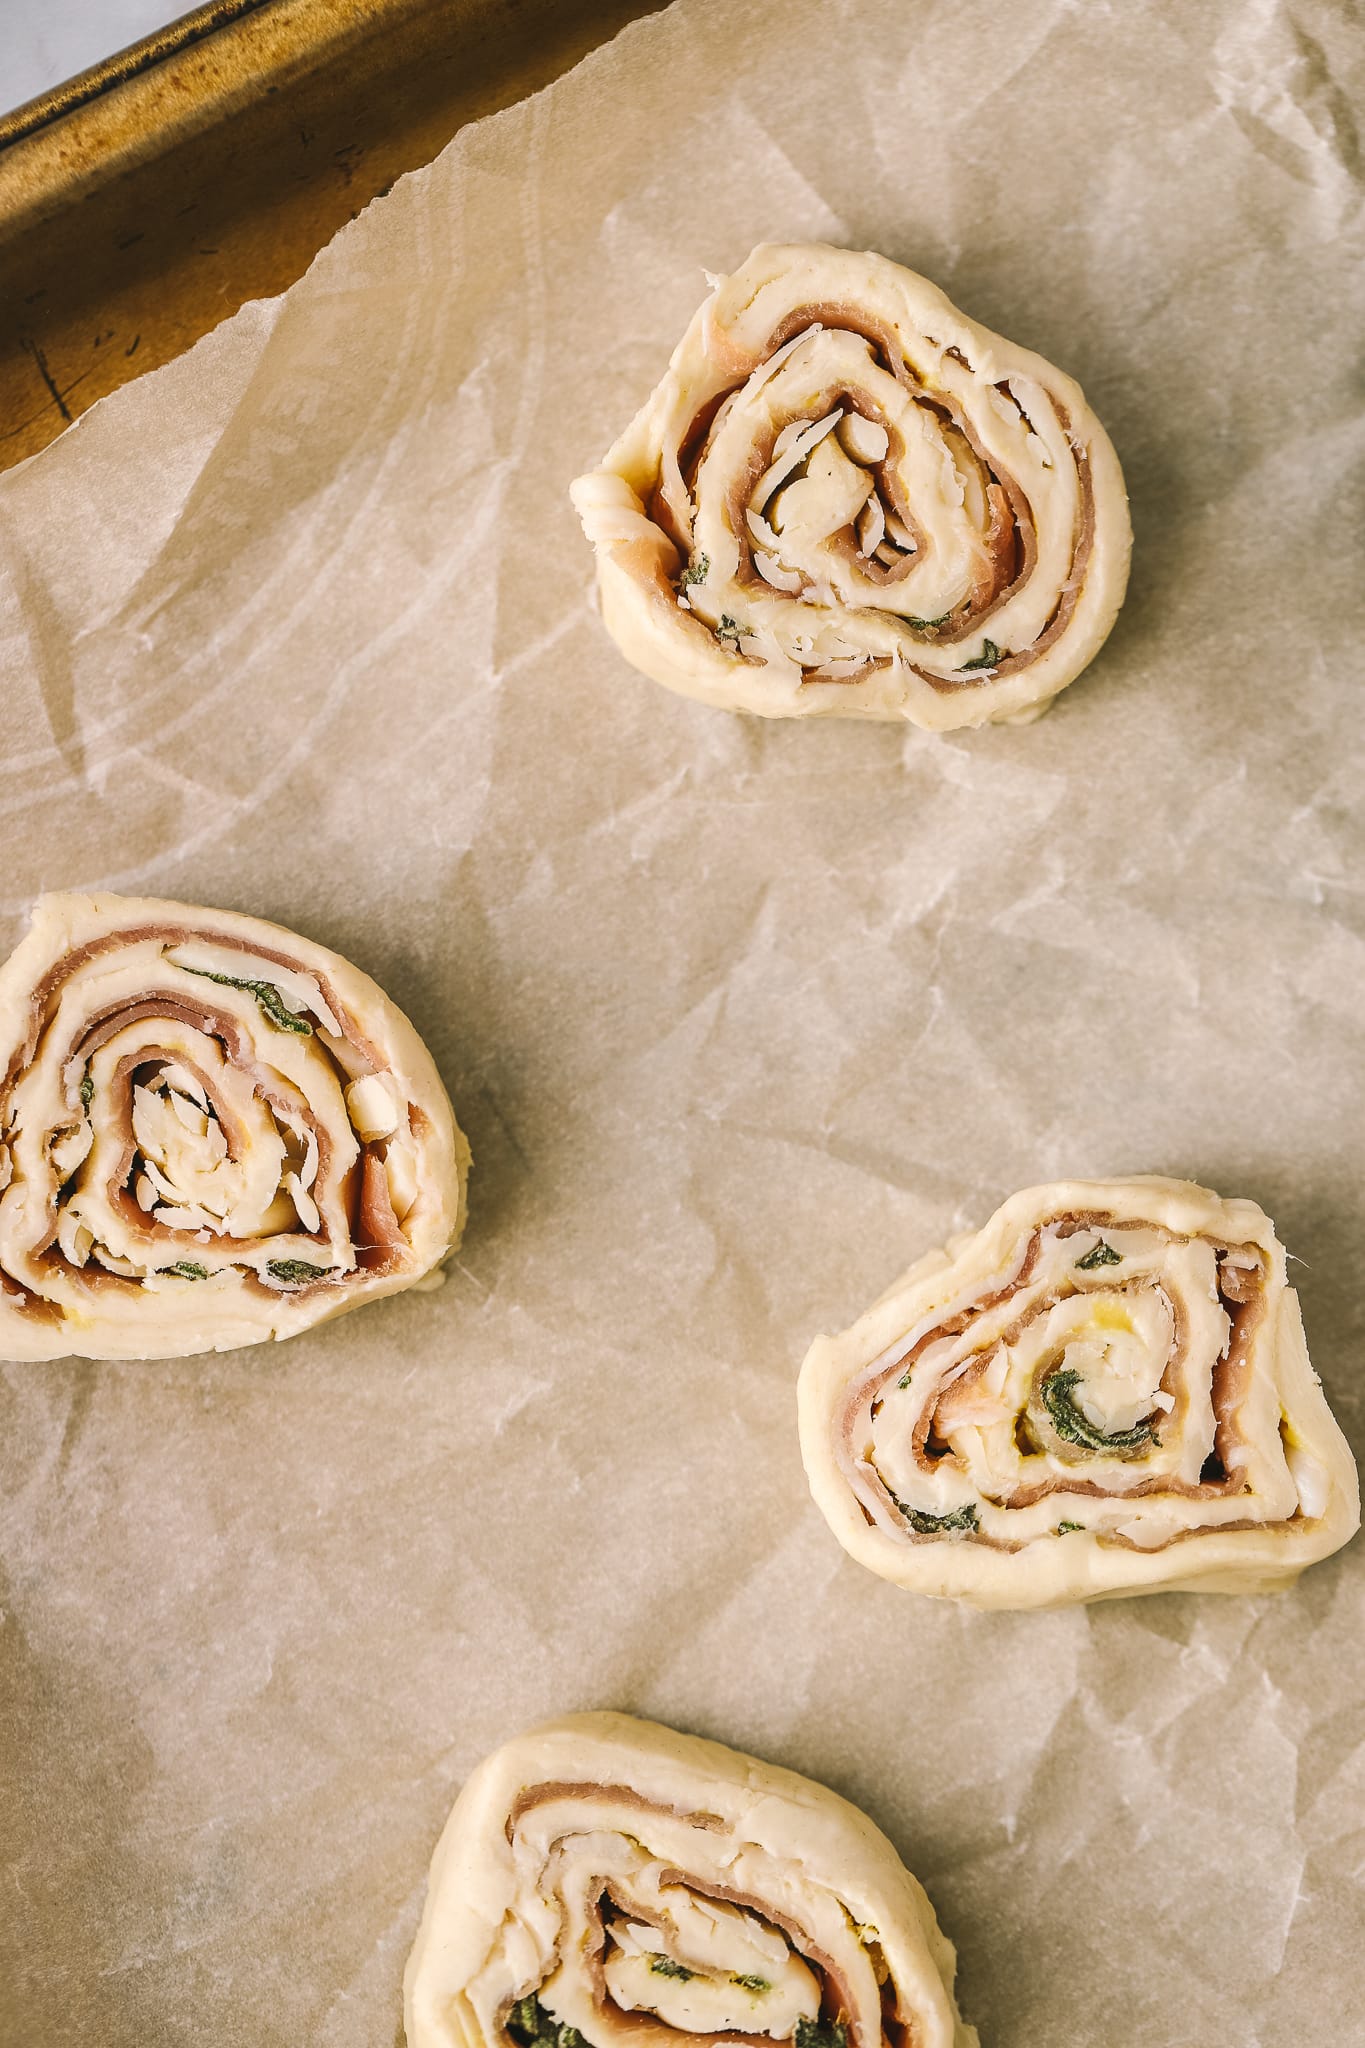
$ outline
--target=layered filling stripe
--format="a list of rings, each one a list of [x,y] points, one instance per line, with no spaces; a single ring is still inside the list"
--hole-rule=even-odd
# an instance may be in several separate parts
[[[813,683],[857,683],[877,668],[903,664],[941,693],[971,690],[1028,666],[1064,632],[1082,587],[1096,527],[1089,462],[1064,404],[1034,377],[983,375],[960,349],[844,302],[803,304],[782,318],[757,352],[744,349],[713,311],[705,324],[703,366],[680,386],[662,429],[657,478],[644,499],[648,518],[672,544],[669,561],[643,551],[638,569],[653,574],[699,631],[738,660],[766,664]]]
[[[679,2035],[698,2043],[754,2048],[790,2041],[797,2048],[910,2048],[916,2038],[915,2015],[903,2011],[877,1929],[859,1924],[843,1900],[796,1863],[734,1836],[720,1816],[667,1806],[620,1784],[555,1783],[535,1786],[519,1798],[506,1825],[520,1904],[483,1971],[467,1988],[485,2037],[511,2048],[676,2048]]]
[[[1273,1374],[1255,1370],[1257,1348],[1273,1344],[1274,1278],[1263,1247],[1175,1233],[1137,1217],[1089,1213],[1054,1216],[1031,1229],[992,1280],[969,1287],[919,1323],[852,1381],[834,1418],[838,1461],[867,1522],[904,1543],[963,1542],[1007,1549],[1088,1532],[1103,1542],[1152,1551],[1206,1530],[1260,1527],[1321,1510],[1328,1482],[1281,1412]]]
[[[12,1308],[50,1320],[154,1292],[168,1313],[224,1286],[252,1290],[262,1299],[344,1284],[348,1274],[397,1271],[410,1253],[404,1223],[418,1202],[421,1147],[430,1126],[326,975],[285,953],[220,930],[168,925],[115,930],[69,952],[33,990],[26,1038],[11,1057],[0,1094],[0,1278]]]

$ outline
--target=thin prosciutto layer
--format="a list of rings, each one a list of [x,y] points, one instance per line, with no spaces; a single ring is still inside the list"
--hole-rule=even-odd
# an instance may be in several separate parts
[[[468,1154],[433,1064],[412,1027],[369,979],[327,950],[257,919],[180,904],[106,896],[51,895],[36,905],[32,930],[0,974],[0,1355],[19,1358],[177,1355],[283,1336],[426,1275],[458,1240]]]
[[[992,1604],[1026,1605],[1169,1584],[1206,1584],[1218,1590],[1290,1575],[1345,1541],[1359,1522],[1355,1467],[1307,1360],[1296,1297],[1286,1284],[1285,1254],[1262,1211],[1181,1182],[1065,1183],[1015,1196],[981,1232],[913,1270],[901,1287],[841,1340],[818,1339],[802,1369],[802,1445],[816,1497],[853,1554],[904,1584]]]
[[[977,2037],[959,2021],[952,1999],[953,1955],[921,1890],[865,1816],[812,1782],[646,1722],[608,1714],[571,1717],[511,1743],[480,1767],[463,1792],[436,1852],[424,1917],[405,1980],[409,2048],[717,2048],[762,2048],[778,2041],[813,2048],[972,2048]]]
[[[1121,473],[1111,445],[1075,383],[1037,356],[972,323],[926,280],[875,255],[801,245],[760,247],[734,276],[719,280],[676,351],[662,384],[599,468],[574,483],[573,498],[597,555],[605,623],[631,662],[682,693],[773,716],[842,715],[898,718],[940,729],[1034,716],[1091,661],[1110,629],[1125,589],[1132,535]]]

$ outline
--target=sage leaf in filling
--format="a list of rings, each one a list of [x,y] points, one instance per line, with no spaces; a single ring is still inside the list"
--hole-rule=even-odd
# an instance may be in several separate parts
[[[995,668],[1006,656],[1006,652],[990,639],[985,639],[981,654],[971,660],[961,664],[958,673]]]
[[[976,1507],[969,1504],[942,1516],[913,1508],[897,1499],[896,1506],[915,1532],[924,1535],[938,1534],[973,1533],[979,1531],[979,1517]]]
[[[847,2048],[847,2026],[842,2020],[826,2023],[807,2019],[802,2015],[796,2019],[793,2039],[796,2048]]]
[[[507,2022],[507,2032],[524,2048],[589,2048],[584,2037],[575,2027],[558,2022],[533,1994],[515,2003]]]
[[[1066,1441],[1096,1452],[1133,1450],[1151,1445],[1159,1447],[1160,1441],[1150,1422],[1144,1421],[1127,1430],[1106,1434],[1091,1422],[1075,1401],[1072,1390],[1080,1383],[1081,1374],[1071,1369],[1064,1369],[1051,1374],[1041,1387],[1042,1402],[1058,1434]]]
[[[267,1019],[275,1028],[303,1035],[312,1035],[313,1026],[307,1020],[287,1008],[278,988],[270,982],[255,979],[239,978],[200,968],[182,967],[182,971],[210,980],[215,983],[245,990],[254,996]]]

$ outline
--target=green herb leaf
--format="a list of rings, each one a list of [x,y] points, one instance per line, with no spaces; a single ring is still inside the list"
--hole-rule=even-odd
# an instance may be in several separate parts
[[[525,2044],[533,2043],[541,2037],[542,2019],[549,2031],[553,2030],[553,2023],[532,1994],[517,2002],[512,2009],[507,2022],[507,2029],[514,2038]]]
[[[705,582],[710,568],[709,558],[704,552],[698,554],[688,565],[681,576],[681,587],[685,589]]]
[[[969,1504],[943,1516],[937,1516],[911,1507],[897,1499],[896,1506],[916,1533],[927,1535],[942,1533],[975,1532],[979,1530],[979,1519],[977,1509]]]
[[[962,673],[974,670],[993,669],[1005,657],[1006,652],[989,638],[984,641],[981,654],[973,659],[961,664],[958,672]]]
[[[731,614],[723,614],[715,630],[716,637],[734,653],[740,652],[740,638],[751,631],[750,626],[739,624]]]
[[[772,1988],[771,1981],[757,1974],[742,1974],[730,1973],[730,1981],[739,1987],[757,1995],[769,1992]]]
[[[1122,1255],[1101,1239],[1091,1250],[1076,1261],[1075,1265],[1078,1270],[1091,1271],[1104,1267],[1114,1266],[1122,1263]]]
[[[951,611],[933,619],[916,618],[912,617],[905,620],[906,624],[913,629],[923,631],[929,631],[937,629],[946,623],[952,615]]]
[[[95,1083],[87,1065],[87,1067],[79,1087],[80,1100],[84,1108],[89,1108],[93,1099]]]
[[[842,2020],[827,2024],[811,2021],[802,2016],[796,2019],[794,2033],[794,2048],[847,2048],[847,2026]]]
[[[509,2034],[525,2048],[589,2048],[583,2036],[575,2027],[558,2022],[533,1994],[517,2002],[513,2007],[506,2023]]]
[[[648,1956],[649,1967],[652,1973],[682,1981],[691,1981],[696,1973],[666,1954],[655,1952]]]
[[[303,1284],[324,1276],[334,1270],[329,1267],[320,1267],[298,1259],[267,1261],[267,1271],[278,1280],[292,1284]]]
[[[275,1028],[303,1035],[311,1035],[313,1027],[307,1020],[287,1008],[280,991],[272,982],[235,977],[208,970],[185,967],[181,970],[222,985],[235,987],[253,994],[267,1019]]]
[[[194,1261],[180,1261],[165,1270],[180,1277],[196,1281],[209,1279],[208,1268]]]
[[[1093,1451],[1120,1451],[1161,1444],[1150,1422],[1143,1422],[1128,1430],[1107,1434],[1096,1427],[1074,1401],[1072,1390],[1080,1383],[1080,1372],[1068,1369],[1053,1373],[1041,1386],[1041,1399],[1057,1432],[1064,1440]]]
[[[1083,1530],[1084,1524],[1071,1520],[1064,1520],[1058,1524],[1056,1532],[1059,1535]]]

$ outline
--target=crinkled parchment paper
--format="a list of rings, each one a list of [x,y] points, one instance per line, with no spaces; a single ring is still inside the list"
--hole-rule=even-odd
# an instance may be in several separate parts
[[[1278,1599],[1151,1598],[1046,1616],[972,1615],[897,1592],[846,1560],[805,1494],[792,1383],[810,1334],[846,1323],[917,1253],[1021,1185],[1060,1174],[1169,1170],[1263,1202],[1295,1253],[1314,1361],[1360,1449],[1365,1117],[1360,340],[1365,29],[1333,0],[1124,5],[679,0],[538,98],[478,125],[344,232],[282,301],[249,307],[177,363],[119,393],[1,486],[4,943],[39,887],[98,884],[240,906],[293,924],[374,972],[432,1043],[476,1151],[471,1230],[443,1291],[386,1302],[283,1347],[167,1364],[0,1367],[1,2031],[5,2046],[387,2048],[433,1840],[467,1768],[506,1734],[552,1711],[612,1703],[720,1737],[816,1775],[868,1807],[924,1880],[960,1952],[962,2001],[990,2048],[1284,2048],[1349,2042],[1359,2030],[1365,1762],[1365,1552],[1357,1545]],[[1039,725],[935,739],[890,727],[763,726],[679,700],[629,672],[602,633],[566,488],[645,398],[705,284],[761,238],[808,236],[882,249],[1081,379],[1127,465],[1138,541],[1130,599],[1106,652]]]

